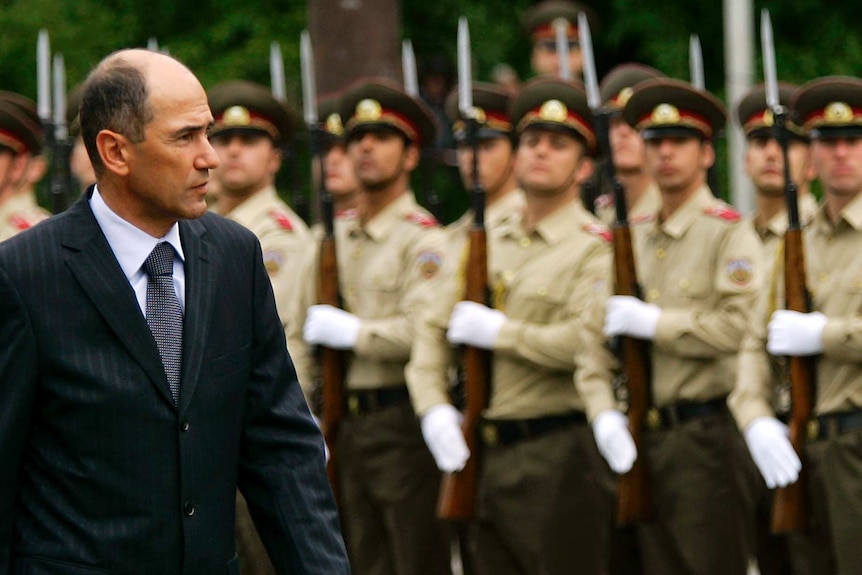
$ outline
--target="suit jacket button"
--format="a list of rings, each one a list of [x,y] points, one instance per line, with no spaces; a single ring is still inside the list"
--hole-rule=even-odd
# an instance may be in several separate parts
[[[189,422],[184,422],[181,427],[181,431],[185,432],[189,430],[190,426]]]
[[[184,514],[189,517],[193,516],[195,512],[195,508],[193,504],[190,502],[186,502],[183,507]]]

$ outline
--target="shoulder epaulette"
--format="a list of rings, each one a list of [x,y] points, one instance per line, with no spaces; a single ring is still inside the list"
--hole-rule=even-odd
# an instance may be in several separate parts
[[[729,206],[723,205],[716,205],[704,209],[704,214],[722,219],[729,222],[735,222],[740,220],[742,216],[738,211]]]
[[[404,217],[409,221],[417,224],[421,226],[426,228],[435,227],[438,225],[438,221],[431,215],[420,212],[410,212]]]
[[[646,214],[642,214],[629,219],[629,225],[637,225],[650,222],[655,221],[658,215],[654,213],[648,213]]]
[[[358,209],[354,208],[349,208],[351,209],[339,210],[334,214],[337,219],[355,219],[358,215]]]
[[[32,222],[28,219],[23,216],[19,215],[12,215],[9,219],[12,224],[17,230],[22,231],[28,229],[34,225],[34,222]]]
[[[277,224],[283,229],[287,231],[293,231],[293,225],[288,214],[281,210],[277,209],[273,209],[270,211],[270,215]]]
[[[585,223],[582,227],[583,230],[590,234],[599,236],[608,242],[613,242],[613,237],[612,232],[605,226],[600,224],[594,223]]]

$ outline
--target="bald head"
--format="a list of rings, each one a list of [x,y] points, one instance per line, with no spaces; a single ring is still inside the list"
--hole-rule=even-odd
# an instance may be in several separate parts
[[[91,72],[84,85],[80,108],[81,132],[88,155],[97,175],[102,173],[104,165],[96,145],[96,138],[101,131],[109,130],[124,136],[133,142],[141,142],[144,138],[144,126],[153,119],[152,97],[157,97],[170,87],[189,83],[189,79],[195,80],[192,84],[203,90],[190,70],[174,58],[163,54],[141,49],[129,49],[115,52],[108,56]]]

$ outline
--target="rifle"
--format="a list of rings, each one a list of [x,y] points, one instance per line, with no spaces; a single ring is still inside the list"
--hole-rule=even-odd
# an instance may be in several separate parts
[[[490,369],[491,353],[487,350],[465,345],[463,356],[466,400],[462,428],[470,454],[463,470],[444,475],[437,507],[437,516],[442,519],[467,521],[473,519],[475,514],[481,452],[478,437],[478,429],[482,414],[487,406],[490,393]],[[467,126],[467,141],[472,149],[473,192],[472,197],[474,219],[469,234],[469,249],[466,265],[465,300],[488,304],[487,242],[484,221],[486,194],[479,177],[478,160],[479,153],[478,122],[473,112],[472,99],[472,84],[469,55],[469,32],[466,19],[462,17],[459,22],[458,37],[459,86],[459,108]]]
[[[53,115],[53,138],[49,139],[51,150],[51,166],[50,189],[52,200],[52,211],[55,215],[65,210],[73,187],[69,162],[73,143],[69,141],[66,120],[66,80],[64,59],[62,54],[54,54],[53,59],[53,100],[54,106]]]
[[[806,313],[812,310],[811,299],[806,284],[802,229],[798,211],[798,195],[796,183],[791,179],[788,157],[788,135],[786,127],[787,110],[779,102],[777,78],[771,23],[767,9],[761,12],[761,33],[767,105],[773,113],[773,133],[782,150],[784,166],[785,196],[788,215],[788,227],[784,237],[784,259],[785,307],[789,310]],[[816,375],[816,362],[814,356],[798,357],[787,357],[789,365],[791,405],[791,417],[789,423],[789,437],[792,445],[803,463],[798,480],[792,484],[775,490],[771,527],[774,533],[802,532],[806,530],[808,519],[807,481],[806,466],[803,458],[807,426],[812,416]]]
[[[642,433],[651,404],[651,370],[649,341],[623,336],[618,338],[616,345],[629,395],[628,427],[634,441],[638,455],[631,469],[619,477],[616,517],[619,526],[650,519],[654,511],[652,502],[650,481],[644,454]],[[595,71],[590,31],[586,17],[582,12],[579,16],[579,35],[584,62],[584,76],[589,105],[593,113],[594,125],[599,146],[606,158],[605,167],[607,176],[612,185],[616,211],[616,219],[612,228],[613,236],[615,294],[642,298],[637,278],[624,189],[616,177],[609,137],[609,113],[602,108]]]
[[[319,194],[321,218],[324,225],[324,233],[320,247],[317,289],[318,303],[342,307],[339,289],[337,255],[334,231],[334,203],[325,183],[325,135],[323,127],[318,120],[312,53],[308,31],[303,31],[301,38],[301,55],[305,122],[309,127],[312,156],[319,163],[320,171]],[[327,472],[336,502],[340,504],[337,467],[337,437],[340,424],[346,414],[345,384],[347,367],[345,351],[319,346],[318,351],[321,370],[322,392],[322,431],[329,450],[329,459],[327,463]]]

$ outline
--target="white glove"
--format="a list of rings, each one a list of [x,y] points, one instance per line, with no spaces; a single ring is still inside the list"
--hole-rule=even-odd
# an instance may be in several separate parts
[[[778,356],[799,356],[816,355],[823,351],[822,333],[827,321],[826,316],[819,312],[807,313],[785,310],[777,310],[773,314],[768,325],[768,331],[767,350],[770,354]]]
[[[618,411],[612,409],[601,412],[594,420],[592,426],[595,439],[600,452],[615,473],[624,474],[630,470],[637,456],[636,446],[628,428],[628,421],[626,416]]]
[[[330,305],[314,305],[309,308],[303,331],[303,336],[306,343],[323,345],[335,349],[352,349],[356,343],[361,322],[359,318],[350,313]]]
[[[447,335],[448,341],[454,344],[464,344],[487,349],[492,349],[502,326],[506,318],[505,314],[481,304],[469,301],[461,301],[456,304],[450,317]]]
[[[769,488],[783,487],[795,482],[798,478],[801,467],[801,462],[788,438],[788,427],[773,417],[763,416],[757,418],[750,423],[745,430],[745,439],[753,459]]]
[[[462,414],[447,402],[433,407],[421,418],[421,430],[426,443],[439,469],[444,472],[452,472],[462,470],[470,455],[460,424],[462,419]]]
[[[607,301],[604,331],[605,336],[610,337],[618,335],[626,335],[651,341],[655,336],[657,324],[661,311],[658,306],[646,303],[639,299],[632,296],[611,296]]]

